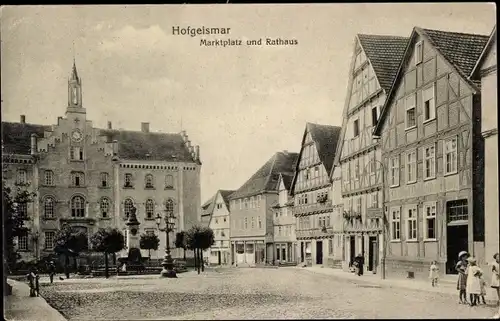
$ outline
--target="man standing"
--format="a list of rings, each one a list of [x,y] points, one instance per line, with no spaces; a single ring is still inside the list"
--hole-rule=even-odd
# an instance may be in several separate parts
[[[356,265],[357,271],[356,271],[358,276],[359,276],[363,275],[364,263],[364,258],[362,254],[360,252],[354,259],[354,261]]]

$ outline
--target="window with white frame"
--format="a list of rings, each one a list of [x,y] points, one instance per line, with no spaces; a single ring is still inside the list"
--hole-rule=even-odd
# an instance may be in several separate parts
[[[423,97],[423,106],[424,122],[429,121],[435,119],[436,115],[435,98],[435,88],[433,83],[429,88],[424,89],[422,93]]]
[[[423,175],[424,179],[436,178],[435,177],[435,147],[436,146],[432,145],[423,148],[424,159],[423,164]]]
[[[147,199],[145,205],[146,218],[151,219],[154,217],[154,201],[151,199]]]
[[[424,235],[425,239],[429,239],[433,240],[436,239],[436,204],[437,203],[433,202],[432,203],[428,203],[424,204],[423,210],[424,212]]]
[[[417,240],[417,209],[416,205],[411,207],[407,208],[407,240]]]
[[[400,240],[400,209],[398,208],[392,208],[391,211],[391,217],[390,215],[391,221],[390,229],[391,233],[391,240]]]
[[[48,231],[44,233],[44,245],[45,249],[49,249],[47,250],[53,249],[54,245],[55,232],[53,231]]]
[[[416,159],[416,150],[411,151],[407,152],[406,157],[406,180],[407,184],[416,182],[416,170],[417,166]]]
[[[131,213],[134,206],[132,199],[128,198],[124,200],[124,213],[126,218],[128,218]]]
[[[85,217],[85,209],[86,203],[85,205],[85,200],[82,196],[76,195],[78,196],[74,196],[71,200],[71,211],[72,217]]]
[[[406,109],[405,124],[405,128],[407,129],[414,128],[416,125],[416,94],[412,94],[406,98],[405,102]]]
[[[55,201],[53,197],[52,197],[49,196],[44,199],[44,217],[47,218],[54,218],[55,214]]]
[[[174,211],[174,201],[171,199],[169,199],[165,201],[165,210],[167,214],[172,214]]]
[[[23,169],[21,169],[17,171],[17,178],[16,180],[17,184],[22,185],[26,184],[27,182],[27,171]]]
[[[110,206],[110,202],[108,198],[104,197],[102,199],[101,197],[100,206],[101,216],[104,218],[108,217]]]
[[[423,59],[423,41],[420,41],[416,44],[415,49],[415,63],[416,65],[421,63]]]
[[[44,175],[44,184],[48,186],[53,186],[54,184],[54,175],[53,171],[49,170],[45,170]]]
[[[392,157],[390,160],[390,183],[391,187],[398,186],[399,184],[399,170],[400,172],[399,165],[399,154],[398,156]]]
[[[457,172],[457,137],[453,137],[444,141],[444,174],[452,174]]]

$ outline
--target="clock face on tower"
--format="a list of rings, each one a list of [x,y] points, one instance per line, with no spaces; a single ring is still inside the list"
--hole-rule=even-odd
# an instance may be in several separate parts
[[[80,142],[82,139],[82,133],[78,130],[74,130],[72,133],[71,138],[72,136],[73,141],[78,142]]]

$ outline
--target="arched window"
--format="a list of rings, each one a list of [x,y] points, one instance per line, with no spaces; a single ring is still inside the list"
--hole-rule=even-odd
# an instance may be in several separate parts
[[[50,197],[46,197],[44,201],[44,214],[45,218],[53,218],[55,215],[55,202],[54,198],[49,196]]]
[[[44,181],[45,185],[50,186],[54,185],[54,175],[53,171],[49,170],[46,170],[44,174]]]
[[[109,210],[110,206],[110,203],[108,198],[103,197],[101,200],[100,205],[101,216],[104,218],[108,217]]]
[[[72,174],[71,172],[72,186],[84,186],[85,184],[85,177],[83,172],[73,172]]]
[[[174,209],[174,203],[172,199],[168,199],[165,203],[165,209],[168,214],[173,213]]]
[[[146,212],[146,216],[149,220],[150,219],[154,217],[154,201],[152,199],[148,199],[146,202],[145,207]]]
[[[81,196],[74,196],[71,201],[71,212],[73,217],[84,217],[85,215],[85,201],[83,197]]]
[[[145,188],[152,188],[154,187],[153,182],[153,175],[149,174],[148,173],[145,177]]]
[[[166,175],[165,182],[165,188],[170,189],[172,189],[174,185],[174,183],[173,176],[171,175]]]
[[[101,187],[108,187],[109,183],[108,185],[109,176],[108,173],[104,172],[100,174],[101,183]]]
[[[126,217],[128,218],[131,213],[132,209],[134,206],[132,199],[128,198],[124,201],[124,212]]]

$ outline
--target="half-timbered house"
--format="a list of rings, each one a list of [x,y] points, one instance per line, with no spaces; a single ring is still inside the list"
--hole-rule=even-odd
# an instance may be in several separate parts
[[[429,262],[436,260],[442,272],[452,273],[460,251],[468,251],[478,258],[480,265],[484,258],[484,230],[481,169],[483,149],[480,128],[480,94],[477,82],[467,79],[487,42],[488,36],[431,30],[414,27],[395,80],[382,111],[380,120],[373,133],[381,136],[381,146],[385,171],[386,206],[389,225],[386,252],[387,273],[412,277],[427,277]]]
[[[330,174],[333,164],[334,155],[341,127],[308,123],[307,122],[302,141],[302,145],[295,171],[290,192],[294,197],[294,205],[293,212],[296,219],[296,233],[297,241],[300,242],[298,254],[299,261],[312,265],[330,264],[332,267],[335,263],[333,259],[335,252],[334,245],[339,243],[336,239],[341,237],[340,230],[334,228],[332,218],[333,207],[331,193],[331,183]]]
[[[341,219],[344,234],[343,245],[343,269],[352,264],[354,257],[359,254],[364,254],[367,270],[376,272],[380,258],[379,251],[382,238],[383,170],[380,160],[380,152],[378,148],[378,141],[373,139],[372,130],[378,121],[381,107],[384,103],[398,68],[399,63],[402,58],[408,38],[403,37],[359,34],[355,37],[353,54],[349,73],[348,88],[343,114],[343,123],[336,154],[334,172],[340,170],[341,184],[341,189],[333,192],[341,195],[343,210]]]

